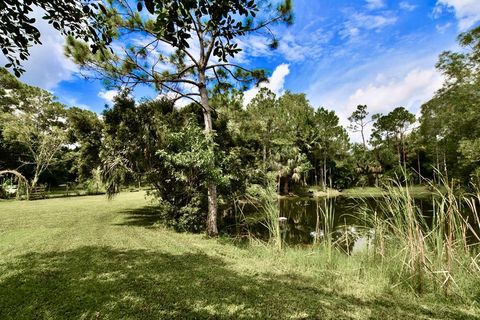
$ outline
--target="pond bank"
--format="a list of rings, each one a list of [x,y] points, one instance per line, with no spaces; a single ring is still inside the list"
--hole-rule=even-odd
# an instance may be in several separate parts
[[[359,187],[341,190],[334,189],[328,188],[325,192],[321,187],[317,186],[308,186],[304,187],[298,187],[293,190],[290,194],[286,195],[279,195],[279,198],[301,198],[318,197],[316,198],[325,197],[335,197],[339,196],[354,197],[380,197],[384,196],[388,192],[384,189],[379,187]],[[420,185],[416,185],[408,187],[413,197],[418,197],[429,196],[433,194],[428,186]]]

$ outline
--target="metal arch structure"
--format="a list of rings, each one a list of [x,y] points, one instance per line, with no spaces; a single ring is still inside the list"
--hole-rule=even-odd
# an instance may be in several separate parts
[[[4,170],[0,171],[0,176],[7,174],[11,174],[15,176],[19,181],[23,181],[26,187],[26,191],[27,201],[29,198],[29,184],[27,179],[19,172],[15,170]],[[17,197],[18,195],[18,189],[17,191]]]

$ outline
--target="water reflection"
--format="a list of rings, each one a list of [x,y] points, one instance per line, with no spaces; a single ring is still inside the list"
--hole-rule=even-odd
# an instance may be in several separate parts
[[[372,223],[367,223],[367,220],[373,221],[374,215],[380,219],[384,216],[381,208],[386,208],[385,203],[388,199],[380,197],[361,198],[338,196],[329,198],[283,198],[278,201],[281,234],[284,244],[291,246],[306,246],[327,241],[345,253],[352,254],[372,247],[375,236],[375,230],[371,228]],[[260,221],[264,218],[257,207],[245,204],[242,211],[244,222],[240,227],[237,222],[230,224],[236,227],[235,234],[242,236],[259,238],[268,241],[269,237],[268,231]],[[414,198],[415,206],[421,214],[425,223],[431,226],[433,214],[432,196]],[[467,241],[479,241],[473,234],[480,234],[480,230],[475,229],[475,231],[467,230]],[[472,221],[471,213],[466,209],[465,214],[466,221]],[[386,215],[391,217],[391,213]]]
[[[371,212],[380,210],[379,201],[383,200],[379,198],[374,198],[362,199],[339,196],[331,198],[286,198],[279,200],[280,216],[284,220],[282,223],[283,236],[286,244],[291,245],[306,245],[325,241],[326,234],[331,235],[330,241],[338,248],[348,254],[358,252],[371,246],[375,233],[365,222],[364,210],[359,210],[363,207],[367,207]],[[414,200],[427,218],[431,214],[432,206],[428,199],[418,199]]]
[[[296,198],[292,199],[288,198],[279,200],[280,216],[286,218],[285,231],[285,240],[287,244],[295,245],[298,244],[310,244],[324,239],[325,233],[332,234],[332,240],[339,243],[345,243],[345,251],[350,253],[352,244],[358,236],[357,229],[361,224],[361,220],[358,216],[356,210],[360,204],[357,199],[342,197],[322,199],[304,199]]]

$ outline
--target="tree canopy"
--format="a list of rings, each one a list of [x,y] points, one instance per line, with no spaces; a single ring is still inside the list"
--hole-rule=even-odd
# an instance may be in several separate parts
[[[173,100],[188,99],[202,108],[205,134],[210,136],[213,132],[212,109],[209,92],[213,86],[230,88],[229,80],[246,83],[265,81],[266,77],[264,70],[250,70],[229,61],[242,50],[238,43],[239,38],[255,32],[263,32],[272,39],[272,48],[276,47],[276,38],[270,26],[276,23],[283,22],[289,24],[293,21],[291,0],[286,0],[276,7],[269,1],[242,0],[206,1],[175,0],[158,2],[152,1],[137,1],[137,7],[133,9],[129,0],[115,0],[99,15],[111,22],[111,34],[122,49],[115,53],[102,49],[95,53],[90,51],[87,44],[72,37],[68,39],[66,54],[83,68],[113,85],[124,89],[142,85],[148,85],[156,89],[159,94],[169,94]],[[212,179],[208,184],[208,209],[207,230],[210,235],[217,235],[217,185]],[[205,147],[214,152],[214,145],[206,143]],[[215,167],[215,163],[211,162],[207,167]],[[148,13],[143,12],[144,5]],[[213,141],[211,137],[207,137],[208,141]],[[216,157],[209,157],[213,162]]]
[[[421,125],[421,131],[424,145],[432,156],[436,167],[444,173],[467,181],[471,179],[478,181],[480,173],[474,154],[478,154],[478,139],[480,139],[480,130],[478,124],[478,115],[480,111],[479,97],[480,79],[479,65],[480,61],[480,26],[468,32],[460,34],[458,38],[459,44],[466,49],[460,53],[448,51],[442,53],[436,67],[443,73],[446,79],[443,86],[432,99],[422,106]]]
[[[149,185],[163,209],[165,221],[179,230],[206,230],[212,236],[218,234],[217,222],[223,226],[232,215],[236,201],[258,185],[275,185],[279,194],[290,195],[314,186],[316,190],[341,189],[357,186],[378,186],[392,178],[405,177],[423,183],[427,177],[436,179],[439,172],[466,187],[479,181],[480,142],[478,90],[479,86],[480,27],[460,35],[459,42],[465,48],[460,52],[443,52],[436,67],[445,75],[445,83],[432,99],[423,105],[419,119],[406,107],[391,105],[386,113],[371,115],[367,105],[358,105],[349,116],[349,131],[361,134],[358,143],[352,143],[334,107],[312,106],[305,94],[287,91],[278,96],[267,88],[260,88],[257,95],[246,105],[243,94],[246,85],[258,84],[267,77],[266,71],[246,68],[235,60],[249,35],[260,32],[270,40],[273,49],[276,45],[276,37],[271,28],[275,23],[292,23],[291,1],[275,5],[268,1],[137,1],[112,0],[96,11],[96,21],[108,21],[107,29],[117,50],[113,53],[101,45],[96,52],[89,46],[94,43],[70,36],[65,51],[91,76],[105,80],[107,85],[121,88],[112,106],[107,106],[101,116],[90,111],[64,105],[47,91],[23,84],[5,69],[0,70],[0,170],[16,170],[33,184],[88,183],[101,178],[107,193],[111,196],[130,185]],[[158,96],[153,99],[135,99],[131,89],[138,85],[146,85],[156,89]],[[190,103],[180,108],[175,103],[184,98]]]
[[[99,48],[109,44],[112,40],[108,32],[109,24],[99,13],[105,11],[104,5],[100,2],[92,0],[81,1],[77,0],[27,0],[23,1],[13,0],[5,0],[0,3],[0,36],[0,46],[4,55],[8,61],[5,67],[13,69],[15,75],[19,77],[25,71],[22,66],[22,62],[28,59],[31,45],[41,44],[41,33],[35,25],[36,20],[32,15],[35,9],[41,11],[45,20],[64,35],[68,35],[83,39],[88,42],[92,51],[96,52]]]

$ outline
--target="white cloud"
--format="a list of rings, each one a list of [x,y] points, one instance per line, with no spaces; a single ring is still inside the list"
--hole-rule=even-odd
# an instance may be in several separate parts
[[[296,42],[294,37],[289,33],[281,39],[278,50],[288,61],[303,61],[306,57],[309,51],[305,48],[297,43]]]
[[[30,48],[30,56],[28,61],[24,62],[23,66],[26,71],[22,76],[21,80],[31,85],[38,86],[44,89],[50,90],[55,88],[60,81],[71,79],[72,75],[79,70],[77,66],[64,55],[63,47],[65,40],[63,36],[43,19],[40,18],[44,15],[40,9],[34,9],[32,16],[38,21],[35,25],[39,30],[41,34],[40,38],[42,45],[35,45]],[[5,61],[3,55],[1,60]]]
[[[443,8],[453,9],[461,30],[465,30],[473,26],[476,22],[480,21],[480,0],[438,0],[435,8],[433,13],[434,17],[438,17],[438,16],[443,10]]]
[[[244,63],[249,62],[249,58],[256,57],[271,57],[279,53],[288,61],[303,61],[309,51],[297,42],[295,37],[289,32],[286,32],[279,40],[279,45],[277,49],[271,49],[269,45],[269,39],[263,36],[254,35],[243,39],[238,39],[237,42],[242,51],[236,55],[234,61],[240,63]]]
[[[278,95],[282,95],[284,91],[284,85],[286,76],[290,73],[289,66],[288,64],[282,64],[277,66],[269,79],[268,83],[262,83],[259,87],[255,87],[251,89],[244,92],[244,104],[247,105],[257,94],[261,88],[268,88],[273,92]]]
[[[156,99],[166,98],[168,99],[175,100],[175,106],[179,108],[182,108],[194,102],[192,99],[186,98],[179,98],[181,97],[177,94],[173,92],[166,92],[168,93],[164,93],[157,95]],[[197,99],[194,101],[198,101]]]
[[[373,84],[371,83],[364,87],[359,88],[347,99],[347,108],[353,111],[358,104],[367,104],[372,113],[384,112],[398,106],[412,107],[420,101],[425,101],[432,96],[435,91],[440,88],[442,81],[441,75],[434,69],[413,69],[407,73],[404,77],[400,78],[385,79],[385,76],[379,75],[377,79],[383,79],[382,84]]]
[[[116,90],[102,90],[98,93],[98,97],[99,97],[103,99],[109,103],[113,103],[114,96],[115,97],[118,93],[118,91]]]
[[[255,57],[268,57],[272,55],[272,51],[268,45],[268,40],[266,37],[258,35],[251,35],[249,36],[235,39],[235,43],[237,43],[238,47],[242,49],[232,60],[232,62],[241,63],[245,63],[249,62],[250,58]]]
[[[368,81],[360,85],[350,87],[350,94],[345,94],[345,89],[332,96],[326,98],[330,106],[335,106],[335,110],[344,126],[349,125],[348,118],[355,109],[358,104],[367,105],[370,115],[377,113],[382,113],[386,114],[395,108],[401,106],[405,107],[413,113],[418,114],[419,108],[424,102],[428,101],[441,86],[443,82],[441,74],[432,67],[430,68],[414,68],[403,74],[398,76],[386,75],[382,73],[378,73]],[[360,137],[355,135],[351,137],[353,141],[359,142]],[[369,136],[372,127],[368,127],[366,132]]]
[[[393,24],[397,21],[397,17],[390,15],[363,15],[359,14],[354,17],[359,25],[367,29],[372,29],[370,30],[379,29]]]
[[[301,62],[311,58],[318,58],[329,41],[333,39],[335,35],[334,31],[321,28],[314,29],[308,28],[303,29],[294,33],[288,30],[282,33],[277,34],[279,43],[277,49],[272,49],[269,45],[271,39],[263,35],[252,35],[242,38],[235,41],[242,50],[232,61],[239,63],[246,63],[251,62],[249,58],[258,57],[267,58],[279,56],[289,62]]]
[[[271,51],[271,50],[268,45],[268,39],[262,36],[254,35],[249,37],[244,45],[245,51],[250,55],[258,57],[261,56],[268,55]]]
[[[452,24],[449,22],[442,25],[438,25],[438,23],[435,27],[438,32],[443,34],[444,33],[450,28]]]
[[[307,38],[301,36],[295,36],[290,32],[285,33],[280,40],[278,50],[288,62],[300,62],[310,58],[318,58],[326,45],[333,37],[335,33],[321,29],[313,31],[309,30],[304,33],[309,35]]]
[[[66,97],[62,97],[64,102],[70,107],[77,107],[86,110],[91,110],[93,109],[89,106],[85,104],[81,103],[78,102],[76,98]]]
[[[417,7],[417,6],[406,1],[403,1],[399,3],[400,10],[401,9],[407,11],[412,11],[416,9]]]
[[[367,4],[366,5],[367,8],[372,10],[382,8],[385,6],[384,0],[366,0]]]
[[[340,32],[340,36],[343,38],[348,38],[346,37],[354,38],[358,36],[361,30],[372,30],[377,31],[383,28],[395,24],[399,18],[390,13],[376,15],[372,14],[355,13],[351,15],[349,20],[345,22],[344,27]]]
[[[276,68],[269,79],[269,83],[264,85],[275,93],[280,94],[283,92],[284,87],[285,77],[290,73],[289,66],[288,64],[282,64],[276,67]]]
[[[348,38],[348,37],[352,38],[356,38],[359,35],[360,31],[360,29],[354,26],[347,26],[340,32],[340,36],[343,38]]]

